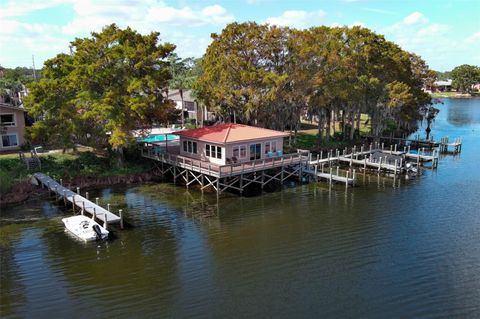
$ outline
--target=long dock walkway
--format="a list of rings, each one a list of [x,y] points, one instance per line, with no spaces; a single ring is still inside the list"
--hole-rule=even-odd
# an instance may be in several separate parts
[[[74,208],[77,207],[81,210],[82,214],[88,213],[104,223],[104,227],[109,224],[116,223],[120,223],[121,228],[123,228],[123,219],[120,211],[120,217],[116,215],[77,193],[65,187],[49,176],[41,173],[32,174],[42,187],[45,187],[56,194],[57,199],[63,199],[65,203],[70,202]]]

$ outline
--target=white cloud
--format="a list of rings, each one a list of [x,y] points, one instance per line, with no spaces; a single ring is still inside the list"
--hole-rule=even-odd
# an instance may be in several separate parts
[[[169,6],[161,2],[134,0],[124,0],[118,1],[110,0],[98,2],[93,0],[84,0],[75,2],[74,8],[76,15],[75,19],[64,27],[63,31],[68,34],[75,34],[94,29],[97,30],[106,24],[115,23],[121,26],[130,26],[139,30],[151,30],[161,25],[195,27],[207,25],[221,25],[234,21],[234,16],[228,13],[225,8],[217,4],[204,7],[200,9],[193,9],[187,6],[180,8]]]
[[[475,43],[479,44],[480,42],[480,31],[479,31],[466,38],[465,38],[464,42],[469,44],[473,44]]]
[[[325,17],[325,12],[321,10],[308,12],[301,10],[287,10],[282,15],[275,17],[270,17],[265,20],[266,23],[282,26],[288,26],[298,28],[303,28],[314,25],[321,25],[324,17]]]
[[[417,11],[407,16],[403,19],[403,23],[407,25],[422,24],[427,23],[428,21],[428,19],[421,13]]]
[[[26,0],[21,2],[10,1],[0,5],[0,18],[9,17],[15,17],[22,16],[34,11],[48,8],[67,2],[67,0],[48,0],[40,1],[30,0]]]
[[[159,0],[46,0],[23,0],[23,4],[15,0],[11,0],[7,3],[0,3],[0,61],[3,66],[31,65],[31,57],[34,53],[37,65],[61,52],[68,52],[68,44],[76,37],[86,37],[93,31],[99,31],[106,25],[114,23],[123,28],[128,26],[144,34],[154,31],[161,31],[161,41],[167,41],[177,45],[176,52],[181,56],[201,56],[212,39],[208,38],[209,31],[205,37],[196,29],[200,27],[205,28],[214,27],[215,29],[235,20],[234,16],[219,4],[213,4],[206,6],[199,5],[185,6],[170,6]],[[48,9],[59,5],[69,5],[74,13],[73,19],[67,23],[59,26],[53,18],[51,24],[21,22],[20,18],[35,14],[36,10]]]

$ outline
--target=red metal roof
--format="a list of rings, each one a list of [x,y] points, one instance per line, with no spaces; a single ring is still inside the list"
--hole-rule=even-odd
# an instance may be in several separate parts
[[[220,144],[234,143],[252,140],[260,139],[277,138],[289,136],[288,133],[241,124],[227,123],[207,127],[187,130],[171,133],[183,137]]]

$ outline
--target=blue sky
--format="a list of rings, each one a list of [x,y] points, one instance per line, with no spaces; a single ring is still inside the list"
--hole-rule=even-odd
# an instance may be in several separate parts
[[[6,67],[31,66],[33,54],[38,68],[46,60],[61,52],[68,52],[68,43],[76,37],[86,37],[92,31],[99,31],[105,24],[116,23],[122,27],[129,26],[143,33],[159,30],[162,40],[177,44],[177,53],[183,57],[191,56],[200,57],[210,42],[210,33],[219,33],[227,23],[235,21],[253,21],[302,28],[319,25],[362,25],[384,35],[387,39],[395,42],[407,50],[421,55],[434,70],[445,71],[463,63],[480,65],[480,0],[336,0],[322,1],[226,0],[199,1],[117,0],[96,1],[92,0],[0,0],[0,65]]]

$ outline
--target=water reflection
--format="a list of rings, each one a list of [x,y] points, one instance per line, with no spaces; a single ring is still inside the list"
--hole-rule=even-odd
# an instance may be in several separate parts
[[[480,124],[480,98],[473,98],[469,99],[460,99],[453,101],[449,100],[445,100],[445,103],[448,104],[448,108],[446,108],[447,114],[447,119],[449,123],[455,126],[459,127],[464,126],[467,124]]]

